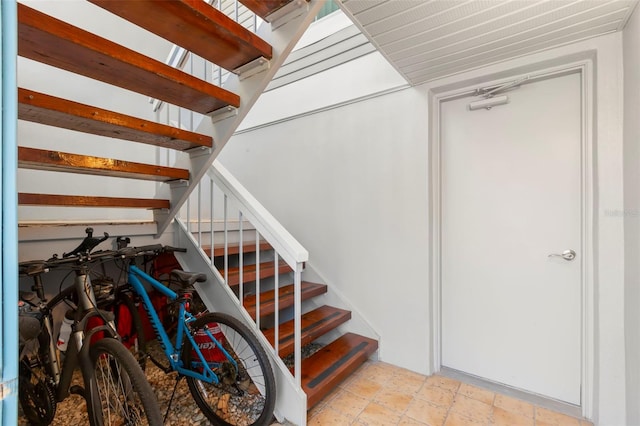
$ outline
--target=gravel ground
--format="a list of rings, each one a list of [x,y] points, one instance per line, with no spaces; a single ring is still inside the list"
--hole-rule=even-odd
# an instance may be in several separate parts
[[[165,426],[201,426],[210,424],[195,403],[189,391],[186,379],[181,379],[178,384],[175,395],[165,422]],[[52,424],[54,426],[78,426],[88,424],[88,417],[86,411],[86,403],[80,395],[72,395],[65,400],[58,404],[55,418]],[[176,384],[177,373],[166,374],[149,360],[146,366],[147,379],[156,393],[163,417],[165,416],[171,395]],[[318,350],[321,346],[312,344],[303,348],[303,356],[308,356]],[[76,371],[74,375],[74,383],[82,385],[82,378],[80,372]],[[28,426],[28,423],[24,417],[19,417],[18,426]],[[274,425],[280,425],[274,419]],[[285,363],[292,361],[285,359]]]
[[[172,405],[165,422],[165,426],[193,426],[208,425],[209,423],[191,397],[186,380],[182,379],[178,384]],[[55,418],[52,424],[54,426],[78,426],[88,424],[88,419],[85,400],[80,395],[72,395],[65,400],[58,404]],[[146,366],[148,380],[156,393],[163,417],[167,411],[167,407],[176,382],[177,373],[166,374],[150,362]],[[74,376],[74,383],[81,384],[82,378],[78,370]],[[20,416],[18,426],[28,426],[27,420]]]

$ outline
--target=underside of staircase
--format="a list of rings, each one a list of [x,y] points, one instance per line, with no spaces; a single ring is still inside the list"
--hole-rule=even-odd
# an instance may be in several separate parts
[[[217,116],[220,111],[232,111],[228,118],[217,119],[211,131],[199,133],[50,95],[27,88],[18,87],[19,119],[44,125],[173,150],[188,167],[170,167],[128,160],[125,151],[120,159],[60,151],[54,146],[46,148],[18,147],[19,168],[99,176],[109,179],[113,177],[157,182],[162,189],[146,198],[127,196],[125,185],[121,196],[96,196],[92,194],[18,192],[18,203],[23,206],[102,207],[154,210],[159,234],[165,230],[189,195],[294,46],[320,6],[316,0],[241,0],[242,4],[266,22],[277,22],[265,34],[279,32],[273,45],[259,34],[248,30],[203,0],[135,0],[89,0],[90,2],[231,72],[231,82],[223,87],[202,80],[187,73],[22,4],[18,3],[18,52],[20,56],[205,115]],[[302,385],[310,408],[377,350],[377,341],[350,333],[343,333],[302,363]],[[258,294],[246,295],[241,302],[253,318],[259,317],[261,324],[273,323],[275,317],[283,318],[277,337],[278,356],[285,357],[293,353],[293,322],[286,319],[287,311],[293,304],[292,286],[285,284],[277,290],[271,287]],[[308,310],[302,317],[302,344],[314,342],[348,322],[352,314],[348,310],[322,305]],[[223,272],[232,288],[250,287],[255,280],[287,275],[291,270],[285,263],[277,266],[272,263],[232,265]],[[308,307],[315,298],[327,292],[327,285],[304,282],[302,296]],[[267,340],[275,346],[276,337],[274,328],[262,328]],[[240,246],[228,246],[225,252],[232,257],[240,255]],[[215,247],[208,252],[217,261],[224,253]],[[257,248],[243,247],[243,255]],[[260,244],[260,250],[269,250],[268,245]]]

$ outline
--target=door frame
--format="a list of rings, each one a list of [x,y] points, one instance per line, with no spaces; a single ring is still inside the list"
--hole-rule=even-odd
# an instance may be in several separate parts
[[[595,376],[594,360],[596,352],[595,339],[595,271],[594,239],[596,222],[594,216],[597,207],[594,189],[596,174],[595,152],[596,147],[595,134],[595,50],[517,68],[469,78],[461,78],[431,87],[429,91],[429,152],[430,174],[429,193],[430,257],[431,339],[430,367],[434,373],[441,370],[442,331],[441,226],[442,198],[441,175],[441,102],[472,93],[476,88],[501,85],[528,76],[530,81],[561,76],[570,73],[579,73],[581,77],[581,231],[582,240],[580,250],[583,261],[581,267],[581,373],[580,408],[584,418],[592,418]]]

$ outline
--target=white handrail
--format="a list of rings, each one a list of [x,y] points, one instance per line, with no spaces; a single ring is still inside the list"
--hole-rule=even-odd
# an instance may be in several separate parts
[[[271,351],[277,358],[279,354],[279,285],[280,258],[290,267],[293,274],[294,368],[294,381],[301,390],[301,362],[302,270],[309,257],[308,252],[230,172],[216,160],[206,173],[211,191],[201,191],[201,185],[206,182],[201,181],[196,192],[197,198],[194,217],[192,218],[191,199],[186,203],[186,223],[182,225],[192,241],[202,248],[203,226],[202,205],[210,205],[209,217],[211,252],[211,267],[215,277],[226,287],[229,282],[229,220],[228,209],[231,204],[238,210],[239,256],[239,286],[235,301],[238,307],[244,308],[245,293],[243,275],[244,253],[243,246],[245,242],[243,236],[244,223],[249,222],[255,231],[256,247],[255,291],[256,299],[256,313],[253,325],[259,330],[261,302],[259,297],[261,274],[259,245],[261,240],[266,241],[274,252],[273,267],[275,272],[274,283],[275,300],[274,341]],[[215,214],[213,201],[216,189],[221,193],[223,204],[223,232],[224,250],[222,270],[218,269],[213,261],[215,246],[214,236]],[[211,200],[202,200],[206,192],[210,194]],[[197,223],[194,231],[191,225],[194,219]],[[246,319],[251,318],[245,311]]]
[[[217,160],[216,160],[208,171],[208,174],[226,195],[236,200],[243,208],[243,214],[256,228],[259,232],[272,246],[289,266],[293,267],[298,263],[307,262],[309,254],[307,250],[288,232],[254,196],[250,194],[248,190],[242,186],[238,180]]]

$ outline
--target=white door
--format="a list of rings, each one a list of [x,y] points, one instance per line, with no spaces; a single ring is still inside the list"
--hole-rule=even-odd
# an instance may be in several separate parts
[[[441,259],[442,365],[496,382],[574,404],[580,405],[581,337],[581,119],[580,74],[576,73],[526,84],[508,93],[510,103],[495,108],[470,111],[468,105],[475,97],[445,101],[441,105],[441,154],[442,186]],[[551,255],[562,253],[568,250],[577,252],[574,261]]]

